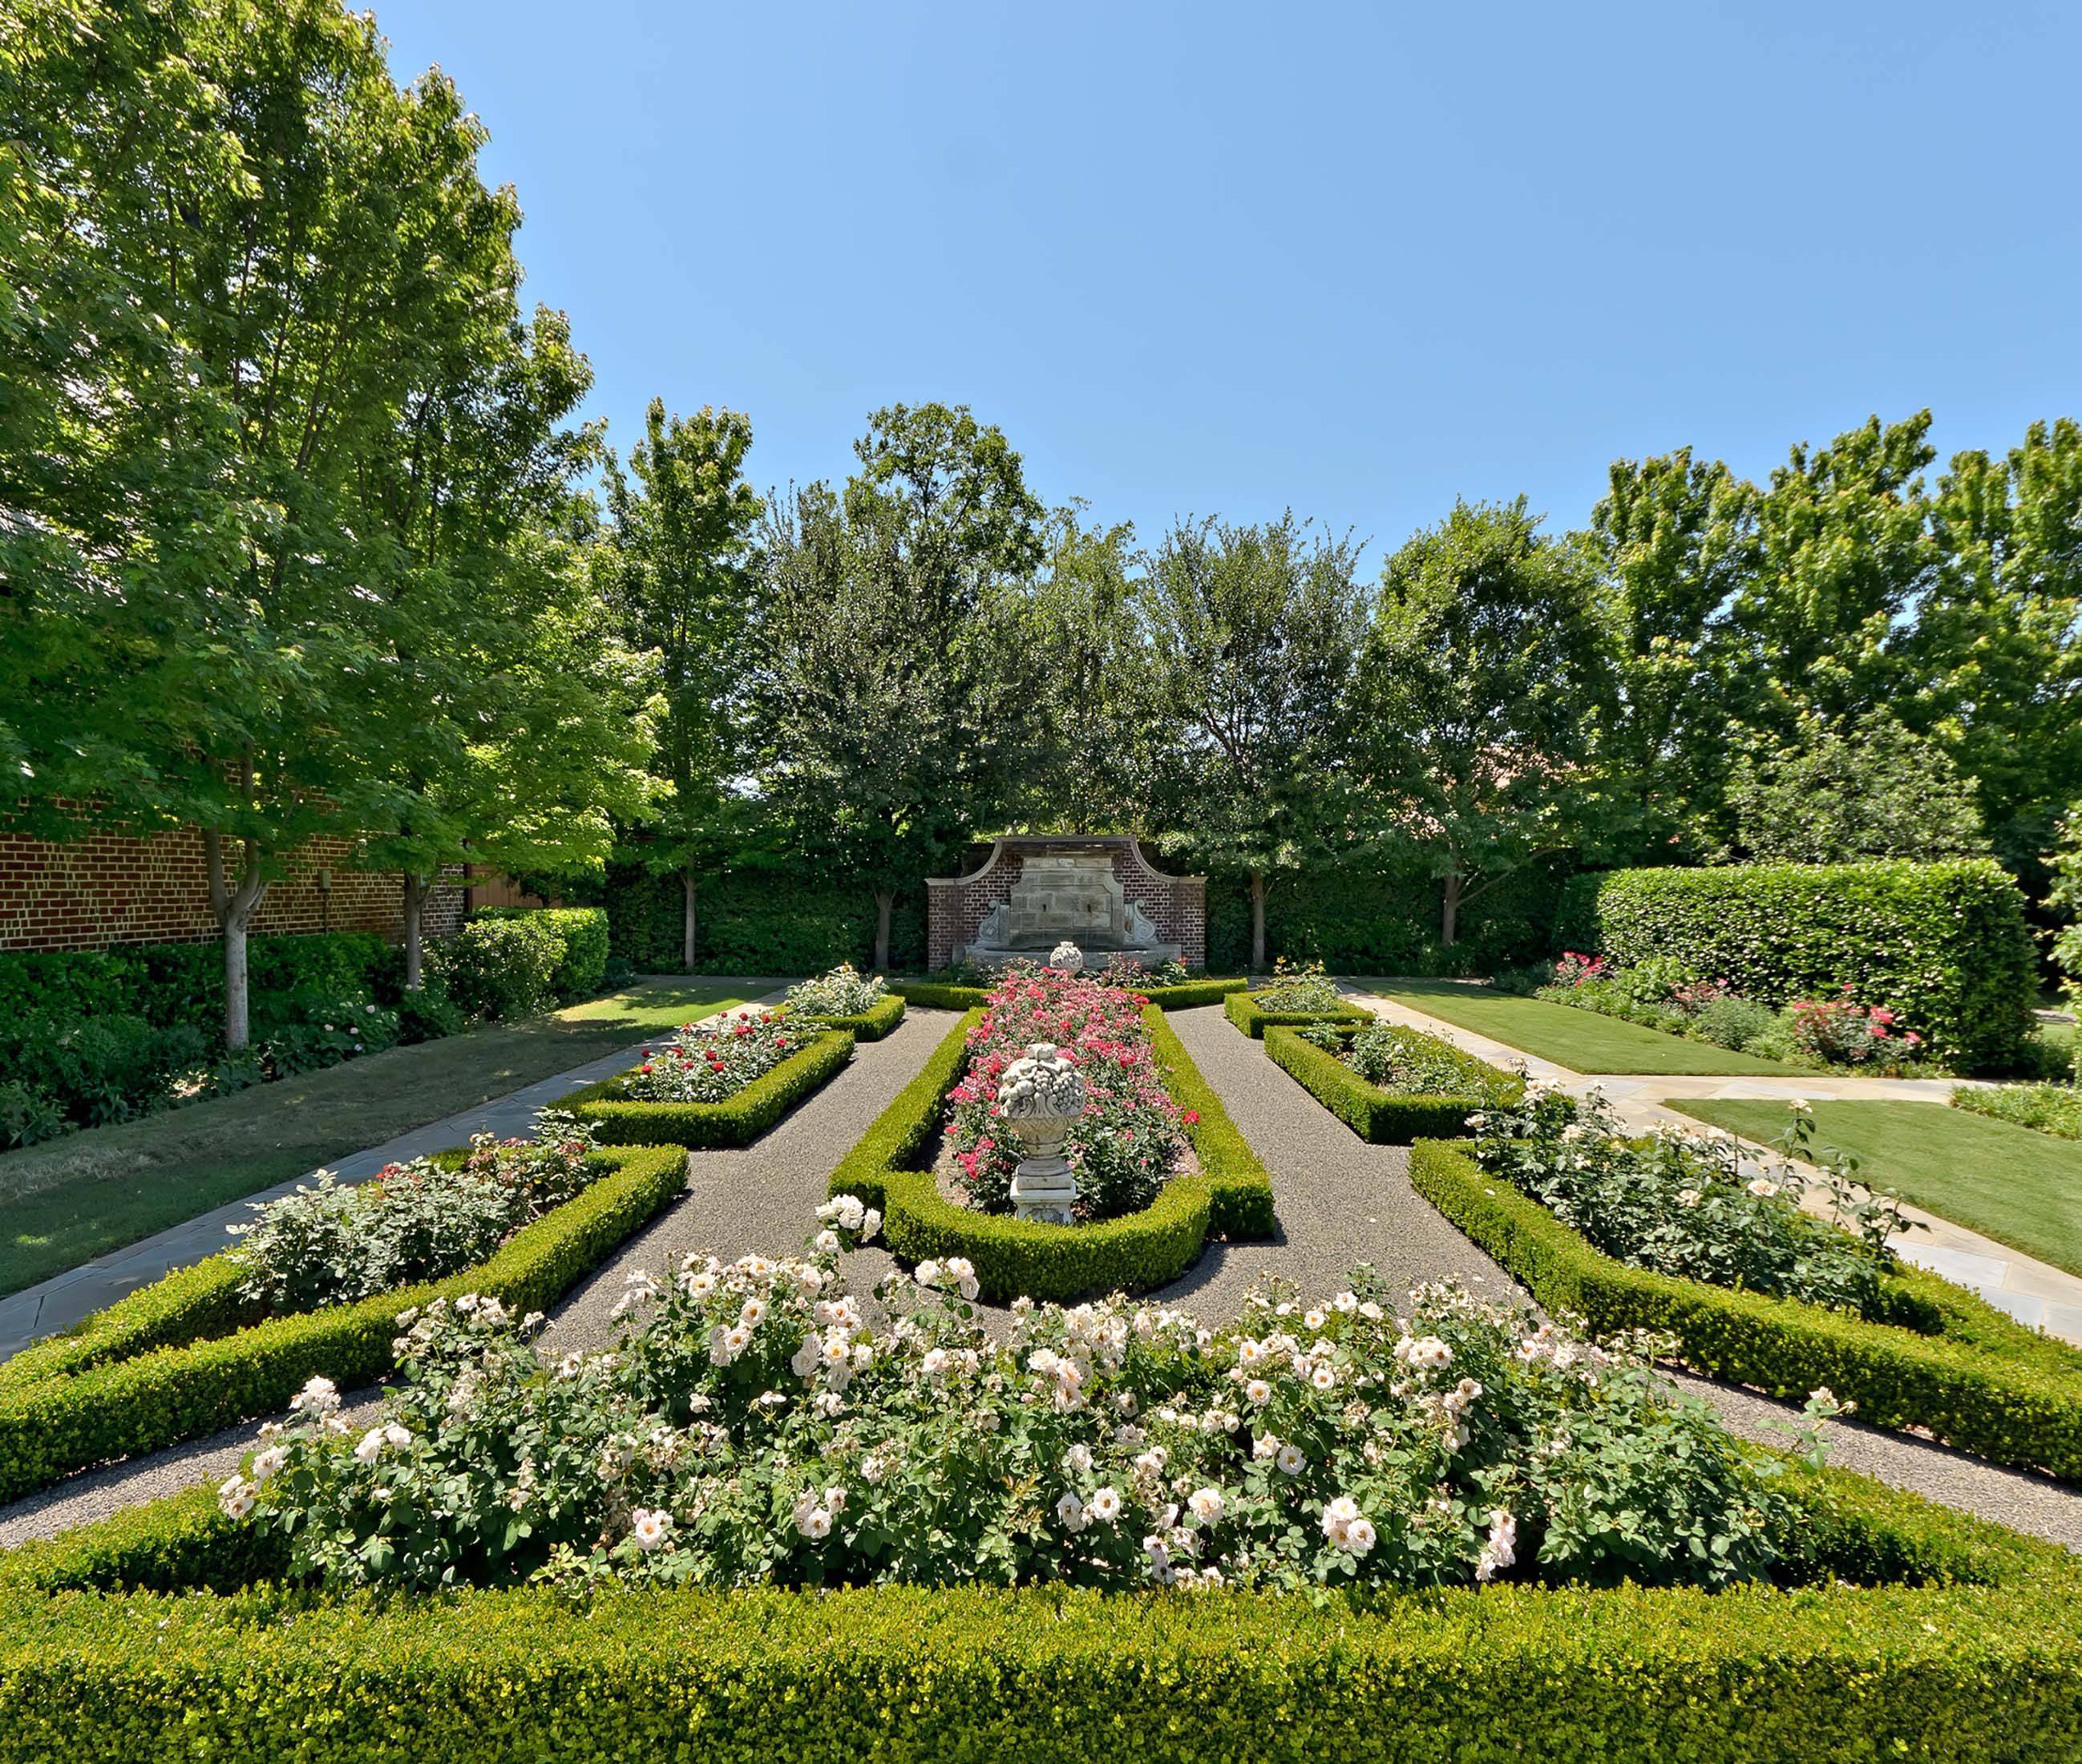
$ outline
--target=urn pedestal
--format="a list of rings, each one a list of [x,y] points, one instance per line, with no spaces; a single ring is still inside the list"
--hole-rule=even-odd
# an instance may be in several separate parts
[[[1077,1192],[1075,1175],[1061,1151],[1070,1125],[1083,1112],[1085,1082],[1071,1061],[1052,1043],[1034,1044],[1003,1072],[997,1096],[1004,1122],[1026,1150],[1009,1186],[1016,1218],[1065,1226],[1072,1224]]]

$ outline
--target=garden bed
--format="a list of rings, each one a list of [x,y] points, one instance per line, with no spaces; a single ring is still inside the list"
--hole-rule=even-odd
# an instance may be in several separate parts
[[[674,1145],[693,1150],[748,1146],[779,1120],[789,1110],[832,1079],[851,1058],[856,1039],[850,1029],[823,1028],[791,1056],[723,1099],[714,1101],[651,1101],[631,1099],[625,1087],[637,1069],[576,1091],[564,1104],[574,1116],[592,1124],[604,1144]]]
[[[1161,1011],[1174,1011],[1222,1002],[1229,995],[1245,990],[1250,983],[1243,978],[1191,980],[1174,985],[1132,988]],[[889,982],[891,990],[921,1007],[965,1011],[982,1006],[990,990],[984,985],[917,979],[899,979]]]
[[[242,1271],[225,1254],[175,1272],[88,1319],[71,1333],[39,1344],[0,1365],[0,1500],[16,1498],[95,1462],[162,1448],[284,1407],[308,1379],[322,1374],[349,1386],[370,1382],[390,1371],[399,1310],[471,1290],[496,1297],[516,1311],[546,1308],[685,1188],[685,1155],[663,1146],[603,1150],[592,1154],[607,1169],[580,1192],[519,1230],[483,1262],[443,1278],[360,1300],[259,1319],[238,1292]]]
[[[849,1032],[858,1041],[878,1041],[888,1035],[904,1020],[907,1002],[903,996],[893,992],[884,994],[866,1010],[855,1014],[832,1015],[806,1012],[805,1019],[824,1029]]]
[[[1268,1238],[1275,1230],[1271,1177],[1239,1133],[1154,1003],[1142,1014],[1172,1099],[1198,1117],[1186,1127],[1199,1169],[1166,1182],[1152,1207],[1095,1224],[1064,1227],[987,1214],[951,1201],[939,1194],[933,1163],[947,1095],[966,1067],[968,1033],[983,1017],[980,1006],[964,1015],[929,1057],[924,1069],[876,1120],[833,1173],[828,1187],[832,1196],[853,1193],[884,1213],[884,1232],[891,1251],[910,1262],[961,1256],[973,1263],[984,1295],[999,1301],[1017,1297],[1066,1299],[1108,1290],[1146,1290],[1165,1284],[1193,1265],[1209,1233],[1237,1239]]]
[[[1343,1003],[1305,1010],[1267,1010],[1259,1004],[1252,993],[1239,990],[1227,995],[1223,1001],[1224,1011],[1232,1023],[1253,1039],[1262,1039],[1269,1028],[1279,1027],[1295,1028],[1320,1023],[1363,1024],[1374,1020],[1372,1013],[1359,1006]]]
[[[2082,1353],[2027,1329],[1963,1289],[1907,1264],[1886,1276],[1882,1298],[1898,1321],[1878,1322],[1823,1306],[1648,1271],[1607,1255],[1539,1202],[1481,1168],[1462,1146],[1429,1140],[1414,1148],[1411,1184],[1551,1312],[1581,1317],[1595,1336],[1641,1328],[1674,1337],[1680,1359],[1703,1375],[1796,1399],[1820,1386],[1856,1403],[1858,1419],[1870,1424],[1924,1430],[1958,1448],[2001,1463],[2037,1468],[2068,1479],[2082,1479]]]
[[[1465,1130],[1469,1115],[1484,1108],[1515,1103],[1524,1094],[1524,1081],[1438,1039],[1413,1030],[1397,1031],[1438,1065],[1458,1066],[1465,1080],[1424,1092],[1398,1092],[1369,1082],[1335,1052],[1306,1040],[1300,1030],[1275,1024],[1266,1028],[1262,1037],[1267,1056],[1359,1136],[1372,1143],[1407,1145],[1419,1138],[1456,1137]],[[1332,1031],[1346,1051],[1362,1028],[1334,1027]]]

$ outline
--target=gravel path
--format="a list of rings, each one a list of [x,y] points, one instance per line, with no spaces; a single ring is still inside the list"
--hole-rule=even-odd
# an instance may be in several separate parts
[[[1477,1289],[1522,1297],[1513,1281],[1410,1188],[1406,1150],[1364,1144],[1229,1023],[1217,1007],[1174,1014],[1171,1024],[1272,1176],[1281,1230],[1273,1243],[1211,1246],[1197,1266],[1157,1296],[1212,1323],[1236,1315],[1245,1289],[1264,1271],[1292,1279],[1309,1296],[1334,1293],[1355,1264],[1370,1262],[1396,1289],[1454,1276]],[[615,1336],[609,1314],[632,1269],[668,1273],[688,1251],[789,1253],[807,1235],[832,1168],[924,1062],[955,1020],[952,1014],[914,1010],[887,1040],[862,1044],[845,1071],[749,1148],[693,1154],[686,1195],[565,1298],[541,1340],[546,1355],[607,1345]],[[1837,1421],[1826,1427],[1832,1462],[2040,1536],[2082,1550],[2082,1492],[1906,1437]],[[0,1547],[55,1532],[129,1504],[227,1476],[254,1439],[252,1425],[81,1475],[0,1511]],[[1776,1423],[1798,1411],[1753,1393],[1680,1375],[1675,1382],[1713,1403],[1732,1429],[1747,1437],[1783,1441]],[[879,1249],[849,1257],[849,1284],[863,1296],[889,1263]],[[373,1409],[376,1391],[351,1398],[357,1409]]]

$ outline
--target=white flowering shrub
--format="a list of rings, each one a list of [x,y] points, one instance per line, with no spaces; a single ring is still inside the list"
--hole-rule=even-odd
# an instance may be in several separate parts
[[[1222,1329],[1127,1301],[1014,1309],[1009,1342],[995,1340],[976,1315],[974,1269],[955,1259],[885,1277],[883,1327],[844,1289],[839,1254],[880,1222],[847,1196],[823,1208],[824,1229],[801,1257],[689,1258],[669,1280],[631,1277],[621,1347],[546,1363],[492,1301],[466,1299],[399,1319],[404,1379],[377,1427],[348,1428],[321,1380],[221,1496],[226,1512],[286,1532],[297,1570],[335,1585],[630,1580],[714,1586],[1063,1582],[1111,1588],[1443,1586],[1504,1578],[1719,1585],[1769,1576],[1785,1512],[1768,1476],[1700,1404],[1674,1394],[1636,1351],[1597,1348],[1450,1285],[1420,1289],[1398,1318],[1368,1272],[1319,1306],[1266,1285]]]
[[[1806,1177],[1779,1159],[1765,1170],[1747,1166],[1742,1149],[1726,1133],[1659,1130],[1644,1141],[1623,1134],[1610,1105],[1597,1093],[1582,1099],[1534,1084],[1520,1105],[1470,1116],[1477,1163],[1537,1201],[1605,1253],[1633,1266],[1727,1287],[1748,1289],[1866,1316],[1879,1312],[1882,1277],[1894,1264],[1885,1240],[1901,1226],[1898,1201],[1857,1189],[1855,1164],[1818,1154],[1811,1146],[1811,1112],[1803,1102],[1793,1104],[1783,1148],[1819,1166],[1846,1229],[1806,1213],[1800,1205]]]
[[[622,1100],[668,1103],[711,1103],[724,1101],[801,1051],[816,1036],[813,1026],[795,1027],[780,1011],[729,1015],[710,1023],[686,1024],[677,1032],[672,1044],[661,1050],[644,1049],[640,1064],[619,1080],[616,1095]]]
[[[315,1182],[275,1201],[251,1204],[257,1219],[229,1229],[242,1240],[230,1255],[242,1267],[240,1294],[278,1313],[348,1302],[460,1271],[487,1256],[515,1231],[575,1194],[592,1180],[596,1129],[560,1110],[539,1112],[533,1142],[475,1135],[459,1165],[424,1158],[388,1166],[365,1184],[343,1187],[322,1170]]]
[[[798,983],[789,990],[785,1000],[786,1007],[799,1016],[823,1019],[856,1017],[864,1015],[888,995],[886,983],[881,976],[863,977],[847,961],[821,976]]]

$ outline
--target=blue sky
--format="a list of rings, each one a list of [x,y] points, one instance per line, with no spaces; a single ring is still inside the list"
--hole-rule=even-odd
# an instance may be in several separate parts
[[[1034,489],[1155,534],[1174,514],[1301,513],[1389,547],[1465,497],[1528,496],[1560,526],[1582,522],[1612,459],[1691,444],[1760,478],[1793,441],[1932,406],[1940,449],[2012,445],[2031,417],[2082,413],[2082,190],[2073,134],[2082,6],[1798,3],[1379,6],[1106,4],[668,4],[655,0],[377,0],[402,78],[438,61],[491,128],[487,175],[519,188],[530,297],[566,309],[598,375],[590,407],[625,447],[650,397],[749,411],[758,484],[844,475],[866,412],[891,400],[967,402],[1022,451]]]

